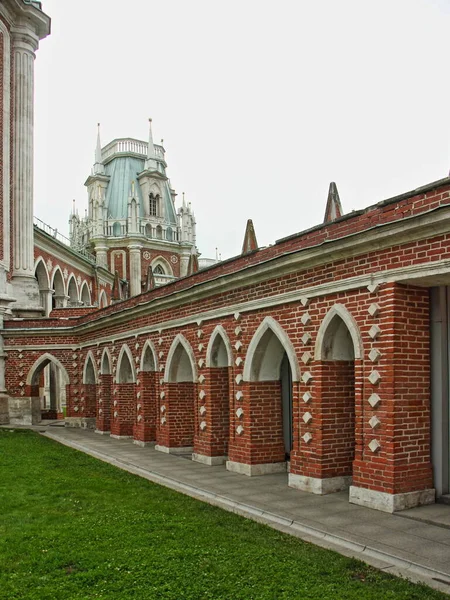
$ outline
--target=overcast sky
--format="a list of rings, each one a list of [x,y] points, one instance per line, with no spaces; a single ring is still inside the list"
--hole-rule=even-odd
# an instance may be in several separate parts
[[[81,214],[87,206],[86,180],[94,160],[97,122],[101,123],[102,146],[117,137],[148,138],[148,117],[152,117],[155,143],[163,137],[169,176],[180,201],[183,190],[195,211],[197,222],[197,244],[203,256],[214,257],[216,246],[224,259],[240,253],[247,218],[253,219],[259,246],[265,246],[282,237],[322,222],[329,182],[336,181],[345,213],[448,176],[450,164],[450,88],[448,67],[450,54],[450,0],[248,0],[75,0],[43,0],[43,9],[52,19],[52,35],[42,41],[37,54],[35,76],[35,215],[67,235],[73,198]]]

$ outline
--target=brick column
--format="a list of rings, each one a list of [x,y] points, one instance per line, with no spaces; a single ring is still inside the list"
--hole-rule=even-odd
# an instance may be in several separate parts
[[[379,331],[366,350],[372,353],[364,372],[364,398],[360,415],[356,416],[360,428],[353,472],[353,485],[350,490],[350,502],[390,512],[417,505],[434,502],[434,490],[432,486],[430,408],[431,404],[430,391],[429,341],[430,335],[429,310],[429,295],[427,289],[387,283],[377,299],[380,309],[377,325]]]
[[[137,394],[139,397],[136,401],[136,420],[134,426],[134,441],[139,445],[143,445],[156,441],[156,434],[159,404],[158,400],[159,390],[159,374],[156,372],[144,371],[139,374],[140,383]]]
[[[199,395],[203,392],[205,396],[196,400],[199,425],[196,429],[194,444],[193,460],[211,465],[216,464],[224,464],[228,450],[230,422],[229,367],[212,367],[204,370],[205,382]]]
[[[113,393],[111,397],[112,406],[111,407],[111,437],[133,437],[133,428],[135,417],[135,383],[122,383],[120,384],[115,384],[113,388]]]
[[[286,471],[282,416],[281,381],[263,381],[261,382],[246,382],[240,386],[242,397],[236,412],[236,417],[233,417],[234,425],[233,441],[230,440],[229,459],[227,463],[227,469],[248,475],[257,475],[282,471]],[[242,412],[238,413],[239,407]]]
[[[195,402],[196,384],[192,382],[165,383],[165,397],[161,401],[165,411],[160,413],[162,422],[158,428],[156,448],[161,451],[173,453],[182,452],[187,452],[193,449],[195,425]]]
[[[98,387],[96,419],[96,432],[101,433],[110,433],[111,401],[111,395],[112,375],[108,374],[100,374],[100,383]]]

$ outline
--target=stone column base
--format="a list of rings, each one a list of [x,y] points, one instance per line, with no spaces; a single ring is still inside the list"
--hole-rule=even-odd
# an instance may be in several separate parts
[[[323,479],[299,475],[297,474],[289,473],[288,483],[289,487],[319,495],[324,495],[348,489],[352,482],[352,476],[343,476]]]
[[[6,395],[0,394],[0,425],[6,425],[10,423],[9,416],[9,397]]]
[[[385,512],[392,513],[422,505],[431,504],[435,503],[435,489],[429,489],[405,493],[395,494],[390,494],[359,487],[351,486],[349,496],[349,502],[355,504]]]
[[[95,429],[95,433],[96,433],[100,435],[108,435],[108,436],[110,435],[110,431],[101,430],[97,429]]]
[[[192,458],[193,461],[201,463],[210,466],[223,465],[226,461],[226,456],[209,456],[197,453],[193,453]]]
[[[110,434],[110,437],[114,439],[131,439],[134,437],[131,435],[124,435]]]
[[[95,429],[95,423],[96,419],[94,417],[88,418],[90,417],[65,417],[65,427],[75,427],[87,429]]]
[[[231,461],[226,461],[226,469],[232,472],[243,474],[249,476],[257,476],[278,473],[282,472],[286,472],[286,462],[269,463],[259,464],[249,465],[251,464],[242,463]]]
[[[155,446],[155,441],[143,441],[135,439],[134,438],[133,443],[136,445],[141,447],[154,446]]]
[[[193,447],[169,447],[156,444],[154,449],[164,453],[171,454],[179,455],[180,454],[188,454],[193,452]]]
[[[41,423],[41,414],[40,399],[37,397],[23,397],[19,398],[15,397],[9,397],[8,401],[9,415],[9,423],[12,425],[35,425]]]

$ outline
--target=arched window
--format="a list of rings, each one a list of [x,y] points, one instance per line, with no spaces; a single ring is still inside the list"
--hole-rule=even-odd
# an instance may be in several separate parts
[[[149,216],[153,216],[154,217],[159,216],[159,201],[160,199],[159,194],[154,195],[153,193],[150,193],[149,198]]]
[[[164,275],[165,273],[165,272],[162,266],[158,264],[153,270],[153,273],[156,275]]]
[[[162,228],[159,224],[156,228],[156,238],[158,239],[162,239]]]
[[[173,239],[173,232],[171,228],[169,226],[166,230],[166,238],[168,241],[172,241]]]
[[[119,222],[115,222],[113,225],[113,236],[115,236],[117,237],[121,235],[121,226]]]
[[[145,229],[145,233],[146,237],[152,238],[152,228],[150,224],[146,224]]]

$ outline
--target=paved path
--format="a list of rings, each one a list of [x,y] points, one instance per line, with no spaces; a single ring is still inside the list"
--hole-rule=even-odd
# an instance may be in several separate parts
[[[36,428],[46,436],[121,468],[186,494],[266,524],[311,542],[363,560],[377,567],[406,577],[415,581],[423,581],[435,588],[450,594],[450,506],[438,504],[413,509],[392,515],[350,504],[347,492],[319,496],[288,488],[286,474],[276,474],[250,478],[227,471],[224,466],[207,466],[193,462],[187,457],[164,454],[151,447],[139,447],[127,439],[119,440],[96,434],[91,430],[49,426]]]

